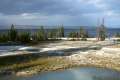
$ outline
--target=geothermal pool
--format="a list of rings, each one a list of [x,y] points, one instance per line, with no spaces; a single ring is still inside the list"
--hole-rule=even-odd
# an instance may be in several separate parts
[[[69,69],[62,71],[57,71],[45,72],[31,76],[23,77],[18,77],[14,75],[0,76],[0,80],[120,80],[120,72],[115,71],[113,70],[100,68],[88,67],[84,67],[80,68],[75,68]]]

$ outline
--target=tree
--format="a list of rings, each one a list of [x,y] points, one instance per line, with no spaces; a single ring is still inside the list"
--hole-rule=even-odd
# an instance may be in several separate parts
[[[61,30],[61,37],[64,37],[64,27],[62,25]]]
[[[46,33],[43,26],[41,26],[39,30],[35,35],[35,39],[38,41],[46,40],[47,38]]]
[[[120,37],[120,33],[118,31],[115,35],[115,37]]]
[[[47,34],[48,39],[49,38],[53,38],[53,34],[52,31],[49,31]]]
[[[82,40],[87,40],[85,39],[89,37],[88,33],[87,29],[86,31],[83,27],[80,27],[80,30],[79,35],[81,39],[82,37]]]
[[[18,39],[19,41],[23,43],[27,43],[30,42],[30,37],[31,39],[30,34],[31,33],[25,32],[21,33],[20,32]]]
[[[75,39],[73,38],[77,38],[78,33],[76,32],[70,32],[68,36],[69,37]]]
[[[79,34],[80,38],[84,37],[84,31],[83,27],[80,27],[80,31]]]
[[[59,37],[64,37],[64,27],[63,26],[59,28],[58,29]]]
[[[97,32],[98,36],[98,40],[103,41],[105,40],[106,36],[106,29],[104,25],[102,24],[99,28],[98,26]]]
[[[6,42],[10,39],[9,38],[7,34],[0,34],[0,42]]]
[[[85,37],[88,38],[90,37],[88,31],[86,29],[85,33]]]
[[[58,30],[59,29],[51,29],[53,30],[49,31],[47,36],[49,37],[47,38],[51,38],[55,39],[59,37]]]
[[[8,33],[10,41],[16,41],[17,37],[17,31],[14,27],[13,23],[11,26],[11,29],[9,31],[9,35]]]

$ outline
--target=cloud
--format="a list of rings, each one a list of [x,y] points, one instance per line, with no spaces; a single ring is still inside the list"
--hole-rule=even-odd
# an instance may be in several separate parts
[[[90,25],[95,26],[97,23],[97,19],[100,18],[100,19],[104,17],[105,17],[107,21],[105,22],[113,22],[114,25],[120,25],[120,24],[115,22],[118,22],[120,16],[119,12],[120,12],[119,4],[120,6],[120,1],[116,0],[1,0],[0,5],[0,24],[13,24],[11,23],[17,24],[34,25],[55,25],[59,24],[70,25]],[[108,27],[109,26],[113,24],[110,23],[106,23]]]
[[[105,4],[102,4],[104,3],[100,0],[33,0],[35,1],[31,0],[2,0],[0,4],[0,12],[6,14],[12,14],[27,13],[32,13],[34,12],[48,14],[72,14],[81,13],[88,12],[92,13],[90,12],[101,11],[96,7],[103,8],[103,5],[105,8]]]
[[[28,25],[26,24],[33,25],[31,24],[38,25],[47,25],[45,24],[53,25],[57,24],[61,23],[59,24],[65,23],[63,22],[70,18],[70,16],[64,15],[45,15],[38,13],[21,13],[23,14],[10,15],[0,14],[0,18],[1,16],[0,21],[5,20],[6,22],[6,24],[14,23],[15,24],[20,24],[18,25],[23,24]]]

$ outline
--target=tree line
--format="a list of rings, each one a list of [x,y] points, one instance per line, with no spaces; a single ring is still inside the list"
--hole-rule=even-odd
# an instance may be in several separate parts
[[[12,23],[11,27],[7,33],[1,34],[0,35],[0,42],[9,42],[7,41],[15,42],[28,43],[32,41],[37,41],[35,42],[42,41],[51,40],[55,40],[59,39],[63,37],[65,37],[64,28],[63,26],[59,26],[58,28],[50,30],[51,31],[46,31],[46,29],[44,29],[44,26],[40,26],[39,30],[36,32],[32,34],[29,32],[18,32],[14,25]],[[72,39],[76,38],[80,38],[82,40],[88,40],[85,38],[89,38],[90,36],[87,30],[85,29],[83,28],[85,27],[80,27],[79,32],[70,32],[67,37],[70,38],[74,38]],[[104,25],[103,25],[99,27],[97,31],[97,34],[98,40],[102,40],[101,41],[105,40],[106,36],[106,29]]]
[[[64,28],[65,27],[61,26],[55,29],[53,29],[50,31],[46,31],[46,29],[44,29],[44,26],[40,26],[39,30],[32,34],[29,32],[18,32],[18,31],[13,24],[12,24],[10,29],[9,29],[7,33],[1,33],[0,36],[0,42],[15,42],[28,43],[34,41],[36,42],[41,41],[45,41],[51,39],[55,39],[59,38],[64,37]]]

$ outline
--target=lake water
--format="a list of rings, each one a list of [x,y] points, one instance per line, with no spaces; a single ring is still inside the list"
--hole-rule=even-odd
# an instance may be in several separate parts
[[[115,70],[104,69],[98,68],[88,67],[84,67],[82,68],[75,68],[62,71],[58,71],[46,72],[42,73],[32,76],[24,77],[8,76],[2,76],[1,75],[0,80],[120,80],[120,72],[114,71]]]

